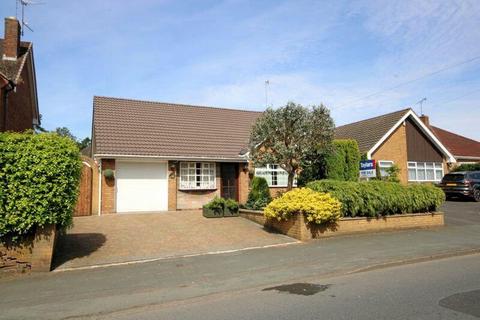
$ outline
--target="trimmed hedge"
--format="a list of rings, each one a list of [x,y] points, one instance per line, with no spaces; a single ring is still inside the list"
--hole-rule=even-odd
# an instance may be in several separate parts
[[[351,217],[362,216],[373,217],[379,215],[387,215],[407,213],[414,213],[435,211],[445,200],[445,196],[442,190],[430,184],[414,184],[406,186],[396,183],[380,181],[356,182],[347,182],[328,180],[321,180],[308,183],[307,187],[318,192],[328,192],[342,203],[342,215]]]
[[[310,182],[321,179],[329,179],[343,181],[358,181],[359,175],[359,162],[361,157],[357,142],[356,140],[351,140],[346,139],[342,140],[333,140],[330,148],[319,153],[314,153],[306,156],[306,160],[302,162],[302,170],[299,175],[298,180],[298,186],[304,186]]]
[[[265,208],[264,213],[265,217],[272,219],[273,218],[280,220],[288,220],[292,215],[299,214],[304,214],[309,222],[317,224],[336,221],[341,217],[341,203],[336,199],[327,193],[319,193],[307,188],[297,188],[285,193],[279,198],[275,199]]]
[[[333,140],[333,151],[326,158],[326,178],[329,179],[344,181],[358,181],[359,175],[359,163],[361,157],[357,141],[355,140]]]
[[[480,161],[479,163],[463,164],[453,169],[453,172],[466,171],[480,171]]]
[[[70,226],[72,222],[72,214],[77,200],[81,166],[80,154],[77,145],[71,139],[59,136],[53,133],[34,134],[30,133],[0,133],[0,238],[7,237],[15,239],[19,236],[34,232],[37,227],[55,223],[61,229]]]

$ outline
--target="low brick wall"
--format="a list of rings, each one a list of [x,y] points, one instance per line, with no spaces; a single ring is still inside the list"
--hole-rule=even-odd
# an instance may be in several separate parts
[[[23,272],[27,271],[40,272],[47,272],[51,270],[51,264],[57,236],[56,226],[52,225],[49,225],[42,228],[38,228],[37,232],[33,235],[24,237],[21,241],[13,243],[9,241],[0,242],[0,271],[8,271]]]
[[[240,209],[240,216],[260,224],[268,228],[273,229],[281,233],[303,241],[320,238],[336,236],[336,235],[383,231],[388,230],[423,228],[442,226],[444,225],[444,214],[437,212],[433,213],[403,214],[373,218],[358,217],[354,218],[343,218],[334,223],[323,225],[319,225],[309,224],[304,215],[296,215],[287,221],[279,221],[275,219],[266,219],[261,211]]]

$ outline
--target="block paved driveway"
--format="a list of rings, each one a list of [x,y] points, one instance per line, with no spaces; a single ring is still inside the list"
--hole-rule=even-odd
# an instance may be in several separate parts
[[[62,270],[143,260],[157,259],[232,250],[296,243],[296,240],[280,234],[270,233],[257,224],[240,217],[218,218],[207,219],[203,217],[201,211],[181,211],[177,212],[139,214],[117,214],[74,218],[74,226],[58,239],[53,263],[55,270]]]

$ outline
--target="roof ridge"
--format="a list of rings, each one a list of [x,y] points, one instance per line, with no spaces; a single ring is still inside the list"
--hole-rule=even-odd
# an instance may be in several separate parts
[[[346,124],[339,126],[336,127],[337,129],[340,128],[356,124],[363,122],[372,120],[391,115],[397,113],[401,113],[401,112],[405,113],[413,109],[409,107],[404,109],[399,110],[373,117],[357,121]]]
[[[239,109],[234,108],[220,107],[214,106],[196,105],[184,104],[155,101],[127,98],[112,97],[104,96],[100,96],[94,95],[94,103],[97,98],[103,99],[118,100],[136,102],[151,104],[166,105],[168,105],[178,107],[199,108],[220,110],[237,111],[251,113],[263,113],[263,111],[259,111]]]

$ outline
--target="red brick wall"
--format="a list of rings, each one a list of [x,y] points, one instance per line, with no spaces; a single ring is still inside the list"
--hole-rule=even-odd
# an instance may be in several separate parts
[[[238,180],[238,189],[239,203],[243,204],[247,202],[250,184],[249,172],[248,168],[245,168],[245,164],[244,163],[240,163],[238,173],[239,173]]]
[[[115,159],[101,159],[102,163],[101,181],[101,214],[116,213],[115,202],[115,178],[111,179],[106,179],[104,175],[103,176],[103,171],[107,169],[115,170]]]
[[[4,45],[4,55],[8,58],[15,58],[19,55],[20,37],[20,26],[19,21],[13,18],[7,17],[5,20],[5,37],[3,45]]]
[[[172,211],[177,210],[177,178],[179,170],[178,166],[178,162],[175,162],[169,161],[168,166],[168,210]]]
[[[33,120],[34,116],[33,112],[34,98],[31,93],[32,85],[29,80],[31,77],[29,65],[31,62],[31,56],[29,55],[21,74],[19,82],[17,83],[16,90],[8,93],[8,107],[6,131],[14,131],[21,132],[29,129],[33,129]]]

